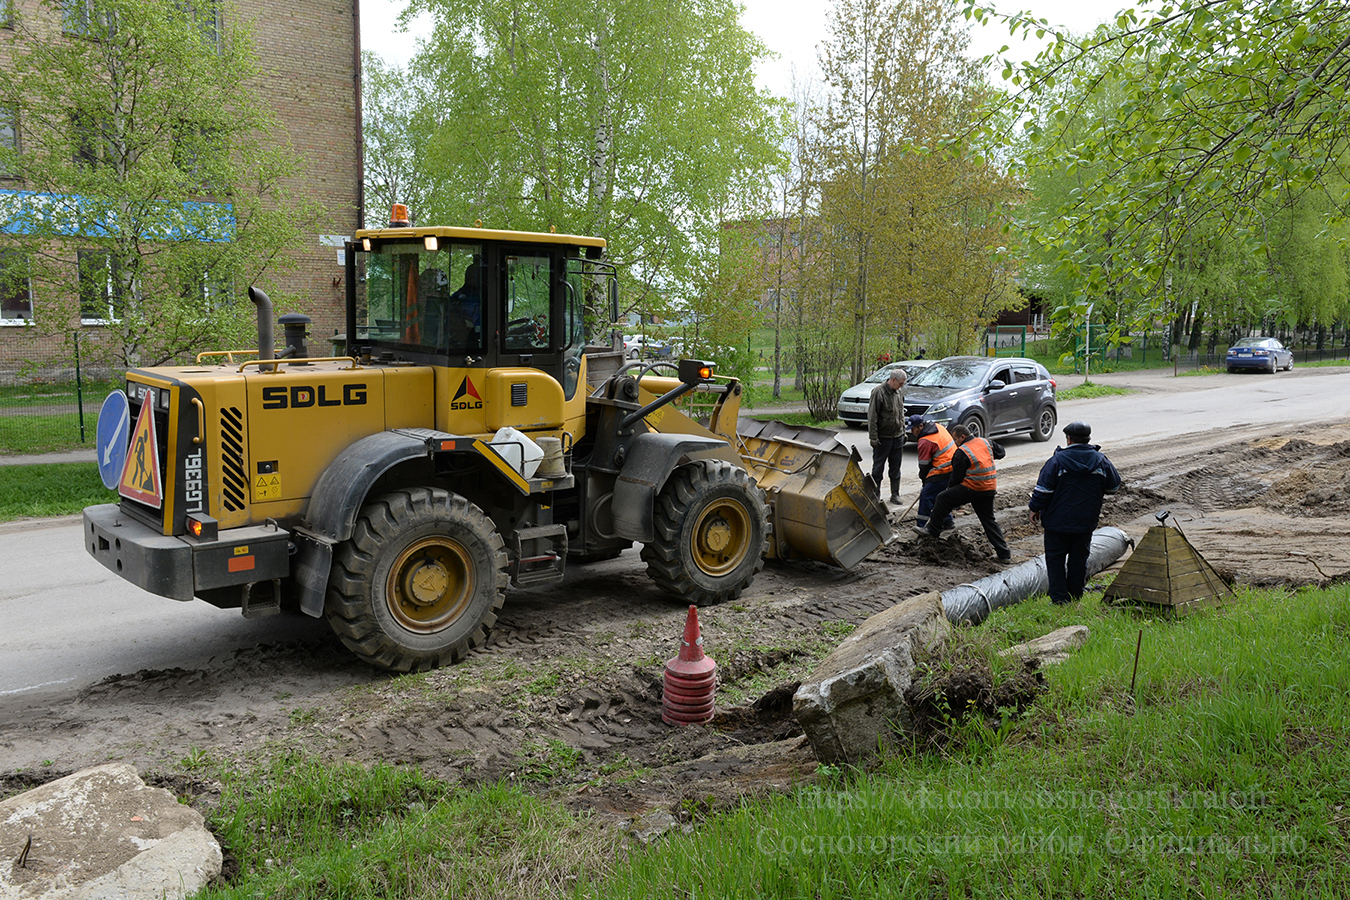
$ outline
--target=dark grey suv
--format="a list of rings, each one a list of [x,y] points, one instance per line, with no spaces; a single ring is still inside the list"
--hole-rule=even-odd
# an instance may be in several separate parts
[[[1042,365],[1029,358],[947,357],[914,377],[905,388],[905,415],[922,414],[946,426],[963,424],[976,436],[997,436],[1026,433],[1037,441],[1049,440],[1057,423],[1056,384]]]

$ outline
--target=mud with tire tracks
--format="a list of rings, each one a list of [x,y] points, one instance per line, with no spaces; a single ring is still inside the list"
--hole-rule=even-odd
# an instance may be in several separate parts
[[[575,567],[557,588],[511,591],[488,644],[458,664],[422,676],[392,677],[355,660],[335,636],[300,644],[253,647],[200,669],[130,672],[72,692],[0,699],[0,776],[8,793],[109,759],[132,762],[152,777],[181,776],[180,761],[201,752],[246,762],[296,747],[336,759],[416,765],[451,783],[506,779],[557,797],[575,808],[627,819],[655,807],[685,811],[717,807],[746,793],[776,790],[811,777],[816,763],[790,712],[794,684],[855,625],[906,596],[963,582],[1000,570],[973,514],[959,511],[957,532],[939,541],[920,541],[901,524],[898,539],[849,573],[815,563],[769,563],[740,598],[701,610],[705,646],[721,667],[717,718],[708,726],[671,729],[660,722],[660,680],[664,662],[676,653],[687,606],[660,593],[633,548],[611,560]],[[1315,442],[1272,437],[1253,427],[1107,451],[1127,484],[1107,505],[1104,520],[1140,537],[1163,507],[1222,575],[1237,582],[1265,585],[1327,584],[1350,577],[1350,545],[1325,536],[1350,532],[1350,425],[1318,428]],[[1039,552],[1039,531],[1026,523],[1024,504],[1039,465],[1022,465],[1000,472],[999,518],[1018,562]]]

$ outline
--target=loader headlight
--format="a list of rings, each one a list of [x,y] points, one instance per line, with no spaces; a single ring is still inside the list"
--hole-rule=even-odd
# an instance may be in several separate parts
[[[681,359],[678,364],[678,376],[680,381],[686,384],[695,385],[708,381],[714,376],[715,368],[713,364],[704,361],[687,359]]]

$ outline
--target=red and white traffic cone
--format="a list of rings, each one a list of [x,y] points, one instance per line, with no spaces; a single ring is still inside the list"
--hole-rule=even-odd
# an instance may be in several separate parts
[[[672,725],[680,725],[706,723],[713,718],[716,671],[716,662],[704,654],[696,606],[690,605],[678,656],[668,661],[665,668],[663,683],[663,722]]]

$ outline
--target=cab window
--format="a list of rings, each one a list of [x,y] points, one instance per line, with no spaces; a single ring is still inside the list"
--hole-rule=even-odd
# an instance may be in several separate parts
[[[375,344],[418,351],[447,353],[481,352],[483,341],[481,309],[482,253],[480,244],[442,244],[430,251],[424,242],[384,244],[377,252],[363,253],[360,262],[364,263],[358,295],[358,324]]]
[[[506,325],[503,349],[508,352],[529,353],[548,349],[551,345],[550,293],[552,282],[550,257],[518,254],[506,257],[505,314]]]

